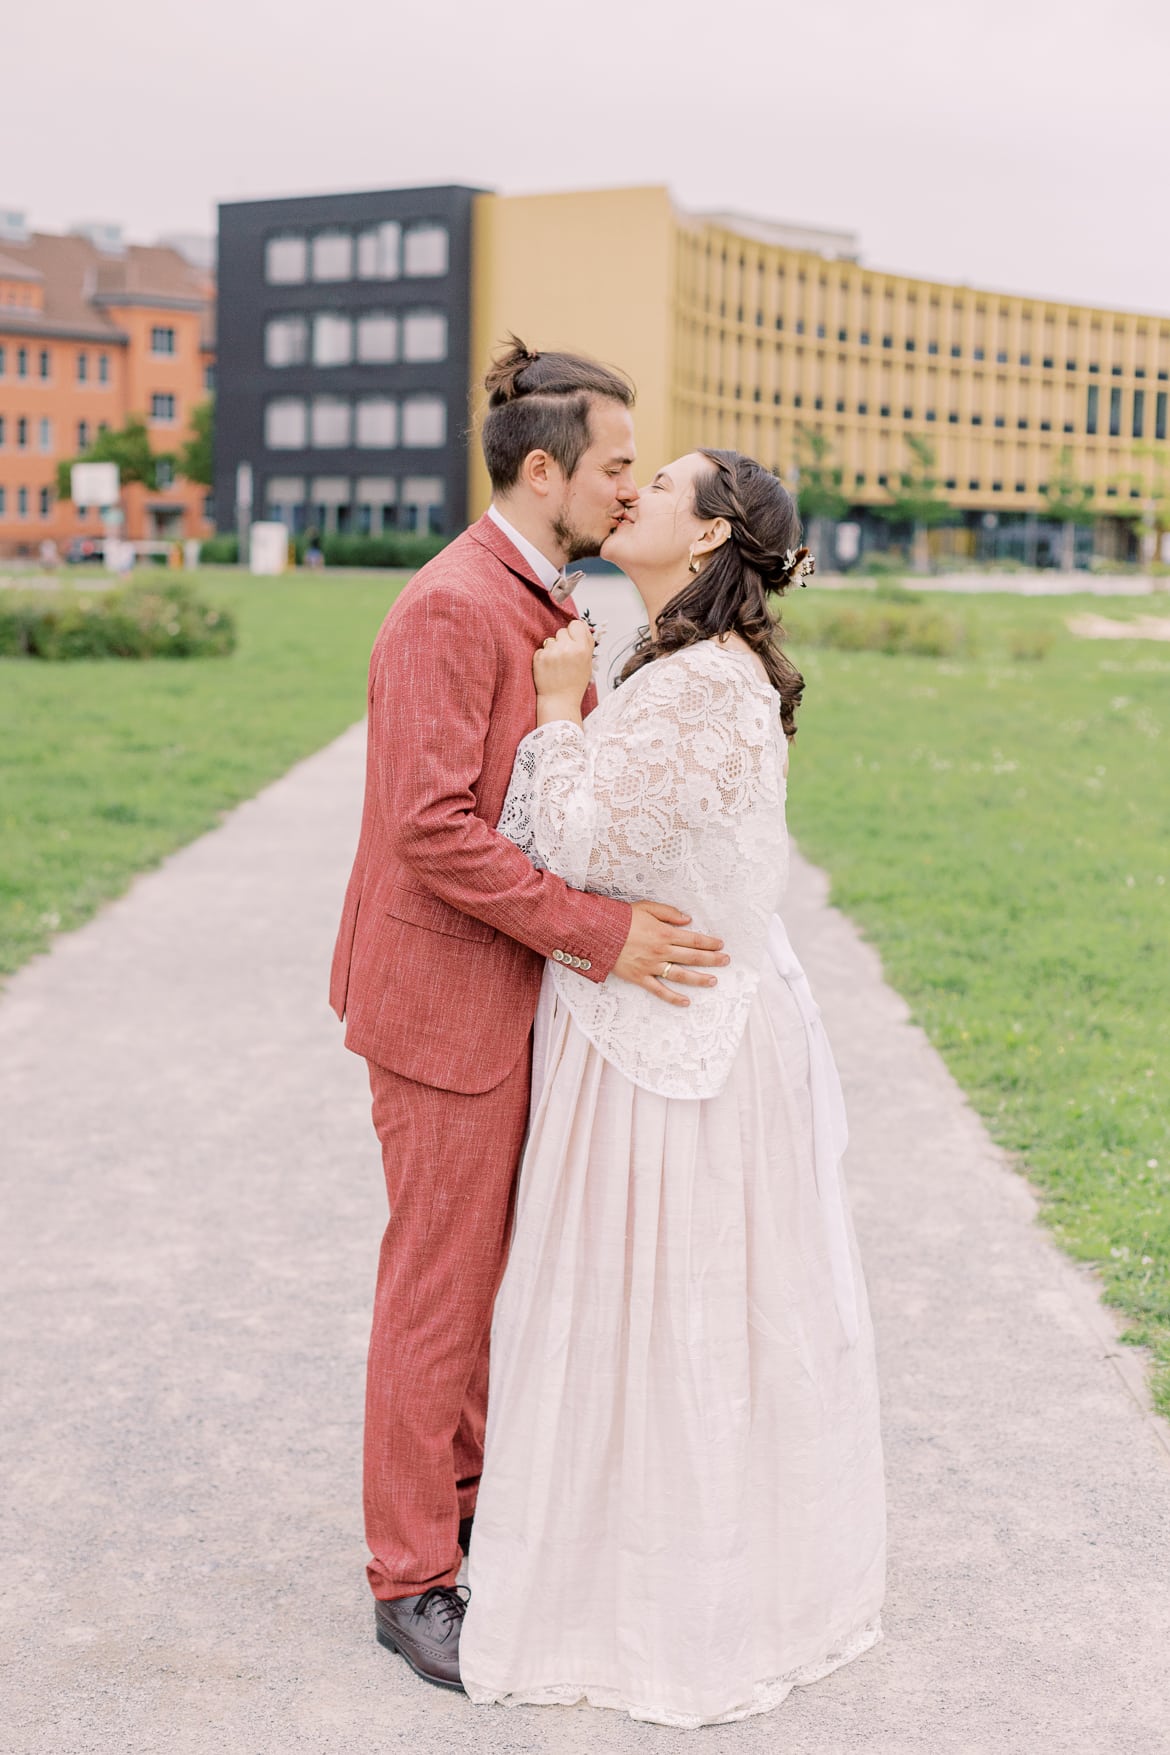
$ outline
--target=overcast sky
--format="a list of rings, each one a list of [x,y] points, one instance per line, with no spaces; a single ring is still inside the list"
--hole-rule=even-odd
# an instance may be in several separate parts
[[[72,0],[9,7],[0,33],[0,206],[26,209],[34,228],[62,229],[83,218],[119,219],[135,241],[183,230],[211,232],[218,199],[458,181],[515,193],[662,181],[684,207],[721,208],[857,230],[867,263],[945,279],[1170,313],[1169,108],[1170,8],[1166,0],[1062,0],[809,0],[800,7],[769,0],[612,0],[601,6],[542,0],[228,0],[120,0],[106,9]],[[606,239],[582,238],[578,272]]]

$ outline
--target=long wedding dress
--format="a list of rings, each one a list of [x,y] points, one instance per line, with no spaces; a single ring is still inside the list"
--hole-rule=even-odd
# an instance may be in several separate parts
[[[840,1088],[814,1000],[776,912],[786,880],[785,747],[777,697],[753,654],[707,641],[644,666],[579,727],[560,721],[535,730],[521,745],[500,831],[576,886],[625,898],[666,897],[724,940],[732,963],[683,1010],[612,977],[599,987],[550,962],[536,1022],[532,1114],[520,1179],[514,1239],[493,1322],[486,1452],[469,1567],[471,1601],[461,1634],[461,1676],[473,1702],[572,1704],[582,1700],[677,1728],[724,1722],[762,1711],[868,1649],[879,1638],[885,1557],[884,1495],[873,1335],[839,1163],[846,1138]]]

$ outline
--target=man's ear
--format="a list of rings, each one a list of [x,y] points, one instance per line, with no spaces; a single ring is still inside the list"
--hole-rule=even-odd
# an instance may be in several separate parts
[[[538,449],[527,453],[520,467],[519,480],[521,484],[540,497],[547,497],[553,485],[553,473],[557,468],[555,461],[546,451]]]

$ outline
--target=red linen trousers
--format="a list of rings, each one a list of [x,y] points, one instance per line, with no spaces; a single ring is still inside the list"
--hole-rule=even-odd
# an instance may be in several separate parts
[[[459,1566],[458,1520],[473,1511],[482,1461],[491,1309],[507,1255],[516,1174],[528,1113],[531,1032],[545,960],[557,950],[578,962],[582,979],[604,981],[629,935],[629,904],[582,893],[540,870],[496,831],[518,743],[536,724],[531,655],[546,637],[575,617],[573,602],[555,603],[499,528],[485,516],[414,576],[388,615],[374,645],[369,677],[366,787],[360,838],[334,954],[329,1000],[346,1024],[346,1045],[368,1061],[375,1128],[381,1144],[390,1212],[380,1254],[367,1378],[364,1485],[369,1580],[376,1598],[393,1599],[454,1582]],[[591,687],[582,710],[597,703]]]

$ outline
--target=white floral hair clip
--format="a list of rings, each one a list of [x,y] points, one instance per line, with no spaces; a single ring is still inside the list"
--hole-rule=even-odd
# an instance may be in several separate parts
[[[784,581],[785,585],[799,584],[802,588],[810,576],[814,575],[816,563],[808,548],[803,546],[796,550],[788,549],[782,558]]]

